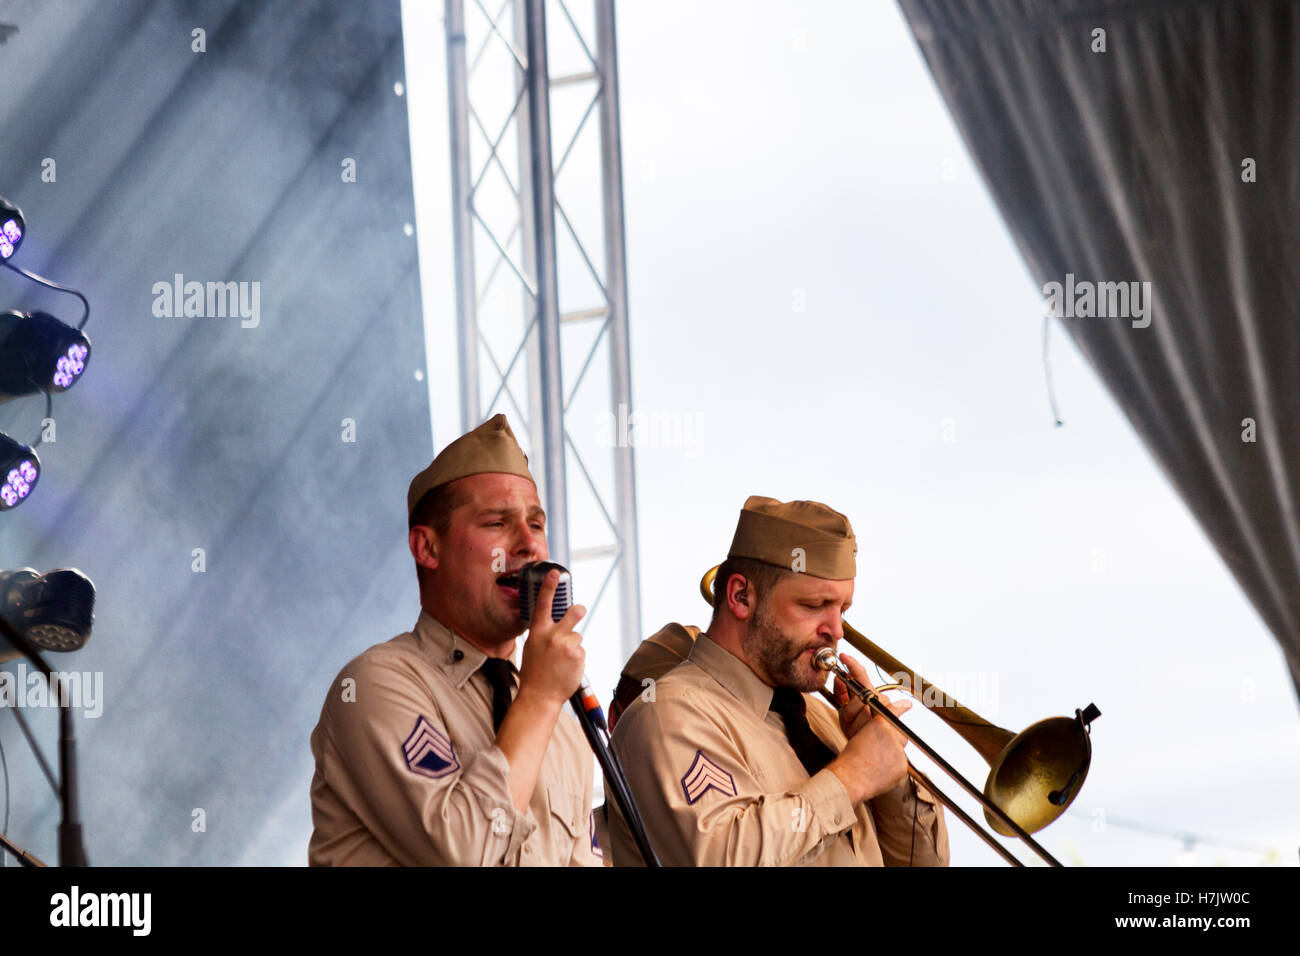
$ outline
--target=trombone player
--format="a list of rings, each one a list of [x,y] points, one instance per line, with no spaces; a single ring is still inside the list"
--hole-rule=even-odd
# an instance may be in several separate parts
[[[908,777],[903,737],[836,681],[837,722],[821,703],[803,696],[824,685],[826,674],[813,662],[817,651],[837,644],[854,588],[856,543],[847,518],[823,504],[752,496],[742,509],[731,548],[716,577],[713,618],[682,662],[652,684],[619,715],[612,740],[656,848],[665,865],[948,865],[948,840],[941,805]],[[610,808],[614,865],[634,865],[640,860],[625,824]],[[669,638],[689,633],[672,624],[650,640],[660,650]],[[869,685],[865,667],[848,657],[842,658],[855,678]],[[899,715],[910,705],[898,702],[889,707]]]

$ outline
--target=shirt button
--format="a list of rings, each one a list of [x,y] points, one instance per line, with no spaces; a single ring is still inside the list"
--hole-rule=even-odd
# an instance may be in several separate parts
[[[838,811],[834,817],[834,822],[836,825],[840,824],[842,819],[841,815]]]
[[[453,652],[452,658],[455,662],[459,662],[463,660],[464,656],[464,652],[458,649]]]
[[[524,851],[525,855],[531,855],[532,851],[531,845],[524,845]]]

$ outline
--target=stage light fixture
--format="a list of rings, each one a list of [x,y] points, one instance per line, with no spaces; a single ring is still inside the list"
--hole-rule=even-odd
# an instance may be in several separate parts
[[[0,314],[0,402],[40,391],[55,393],[65,391],[78,381],[85,369],[90,353],[90,342],[82,332],[45,312],[24,313],[11,310]]]
[[[34,449],[19,443],[0,432],[0,511],[8,510],[18,506],[28,497],[38,480],[40,472],[40,461]]]
[[[17,250],[21,243],[25,233],[25,220],[20,209],[0,196],[0,260],[8,260]]]
[[[22,635],[42,650],[61,652],[77,651],[87,643],[93,626],[95,590],[93,583],[78,569],[57,569],[42,575],[30,567],[12,571],[0,571],[0,614]],[[11,659],[18,654],[9,642],[0,637],[0,662]]]

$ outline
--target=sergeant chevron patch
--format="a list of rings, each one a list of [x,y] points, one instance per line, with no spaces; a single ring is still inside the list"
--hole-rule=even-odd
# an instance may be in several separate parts
[[[406,762],[409,769],[415,773],[436,779],[442,777],[459,769],[459,763],[450,740],[436,729],[432,725],[426,718],[420,715],[412,732],[403,745]]]
[[[733,796],[737,794],[733,776],[704,755],[701,750],[697,750],[693,763],[681,781],[688,803],[692,805],[700,799],[708,790],[712,789],[725,796]]]

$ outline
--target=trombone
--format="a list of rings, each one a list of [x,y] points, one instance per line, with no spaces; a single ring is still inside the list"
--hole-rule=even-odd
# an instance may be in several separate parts
[[[1090,725],[1101,713],[1094,703],[1075,711],[1075,718],[1057,717],[1042,720],[1016,734],[992,724],[960,704],[843,621],[844,640],[873,662],[900,682],[873,689],[856,680],[828,647],[818,652],[814,661],[819,668],[834,674],[875,713],[885,718],[982,805],[987,823],[1000,834],[1017,837],[1052,867],[1062,865],[1030,835],[1060,817],[1077,795],[1087,775],[1091,758]],[[946,722],[991,765],[983,793],[896,716],[879,695],[888,690],[903,690]],[[908,774],[931,793],[1007,862],[1018,867],[1025,865],[909,762]],[[709,604],[713,604],[713,584],[719,567],[715,566],[700,581],[701,594]],[[834,695],[823,686],[819,691],[835,706]]]

